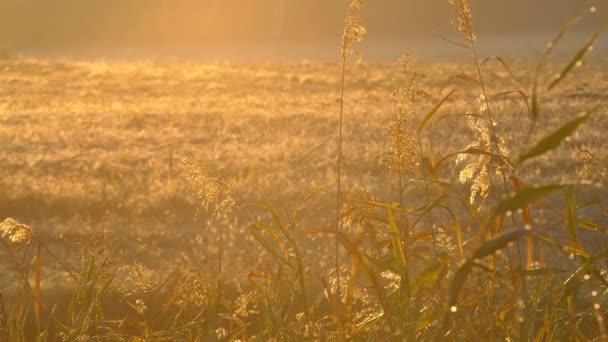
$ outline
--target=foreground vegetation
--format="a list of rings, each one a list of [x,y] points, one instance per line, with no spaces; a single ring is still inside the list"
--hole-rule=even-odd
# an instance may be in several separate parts
[[[568,26],[557,35],[537,64],[478,57],[471,13],[467,1],[453,1],[463,51],[472,55],[471,64],[419,63],[408,53],[395,65],[349,61],[366,31],[355,0],[348,11],[340,64],[250,65],[132,62],[64,62],[20,59],[2,61],[0,199],[3,286],[0,295],[0,340],[506,340],[605,340],[608,303],[608,224],[606,151],[604,140],[607,84],[605,62],[582,63],[600,35],[596,34],[566,61],[551,58]]]

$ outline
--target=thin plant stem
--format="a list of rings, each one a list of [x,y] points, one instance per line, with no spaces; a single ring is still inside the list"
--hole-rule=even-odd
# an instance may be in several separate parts
[[[501,160],[503,157],[501,153],[499,145],[498,138],[495,127],[489,100],[487,94],[486,88],[483,76],[475,42],[473,41],[471,44],[471,49],[473,53],[477,72],[479,79],[482,92],[487,110],[487,115],[489,122],[490,129],[492,133],[492,139],[495,146],[496,154]],[[503,168],[500,168],[501,173],[503,180],[503,189],[505,193],[507,190],[507,184],[506,175]]]
[[[342,155],[343,131],[343,123],[344,101],[345,85],[346,57],[342,57],[341,84],[340,109],[339,116],[339,128],[337,162],[337,183],[336,206],[335,233],[334,242],[335,267],[336,271],[336,295],[339,300],[340,297],[341,287],[340,268],[339,243],[338,234],[340,232],[341,224],[341,216],[342,202],[341,187]]]
[[[221,231],[219,235],[218,248],[218,275],[221,275],[222,271],[222,267],[223,249],[223,235]]]

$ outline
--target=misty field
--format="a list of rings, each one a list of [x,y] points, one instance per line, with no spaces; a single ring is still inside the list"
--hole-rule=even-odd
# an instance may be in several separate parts
[[[308,62],[285,64],[214,64],[138,61],[126,62],[14,59],[0,62],[0,216],[27,224],[44,248],[36,255],[34,243],[13,247],[14,255],[23,257],[20,268],[2,258],[2,304],[18,308],[24,288],[19,277],[20,272],[39,267],[40,297],[47,307],[41,314],[44,322],[55,304],[58,316],[66,315],[66,304],[76,299],[83,267],[97,267],[89,277],[112,282],[103,286],[89,279],[88,286],[100,286],[95,308],[106,314],[90,318],[98,332],[112,332],[108,338],[133,334],[164,339],[193,337],[202,327],[185,323],[208,317],[210,309],[178,290],[193,272],[209,283],[201,285],[201,298],[212,302],[220,258],[223,287],[216,309],[220,315],[202,324],[218,338],[248,338],[263,331],[279,339],[310,335],[328,339],[334,323],[321,319],[334,303],[323,294],[336,284],[333,260],[333,236],[322,229],[331,226],[335,211],[336,128],[340,101],[340,65]],[[399,288],[399,272],[384,253],[390,252],[390,242],[360,240],[367,224],[391,241],[381,224],[387,223],[386,207],[399,211],[399,183],[384,164],[391,122],[400,108],[395,92],[402,82],[400,63],[354,63],[347,69],[344,101],[343,188],[351,202],[345,233],[378,261],[374,266],[388,298]],[[606,181],[605,106],[557,148],[519,167],[517,177],[527,184],[576,186],[580,231],[573,249],[605,256],[594,268],[601,280],[593,278],[578,287],[576,316],[556,304],[566,328],[581,318],[580,337],[598,334],[596,317],[607,304],[605,291],[606,206]],[[483,65],[498,134],[513,157],[608,94],[608,70],[602,61],[584,64],[556,89],[537,98],[543,109],[530,136],[530,101],[514,90],[528,90],[535,65],[528,61],[511,62],[509,70],[496,59]],[[425,93],[418,105],[424,115],[444,100],[421,136],[435,161],[452,154],[437,173],[437,188],[431,196],[453,192],[468,200],[471,183],[458,180],[464,162],[456,163],[457,152],[465,150],[475,135],[464,114],[478,111],[479,86],[459,75],[474,74],[473,64],[419,62],[417,69],[426,74]],[[454,208],[454,217],[438,212],[410,232],[419,238],[407,247],[418,289],[414,302],[425,292],[445,291],[456,266],[475,242],[477,224],[453,195],[442,204]],[[345,326],[362,335],[388,338],[380,324],[383,310],[368,279],[356,270],[353,251],[342,250],[344,299],[351,311]],[[554,290],[553,298],[540,298],[537,307],[560,299],[559,285],[576,272],[583,276],[578,263],[545,245],[544,260],[535,254],[532,267],[518,270],[538,270],[528,291]],[[568,246],[564,197],[559,191],[535,204],[532,215],[536,232]],[[403,204],[414,217],[428,203],[423,186],[403,184]],[[306,319],[296,313],[300,292],[288,290],[301,280],[318,320],[306,328]],[[442,314],[423,311],[409,334],[424,334]],[[518,292],[514,273],[497,280],[499,291]],[[299,215],[284,238],[275,220],[289,220],[293,212]],[[515,311],[532,310],[505,307],[503,320],[521,324]],[[447,269],[429,272],[438,249]],[[212,189],[229,208],[223,208],[203,198]],[[296,249],[302,273],[290,277]],[[526,251],[525,242],[504,253],[513,256]],[[546,65],[548,80],[564,63]],[[167,323],[183,309],[185,322]],[[504,229],[519,226],[520,219],[504,222]],[[268,313],[271,301],[283,313]],[[33,327],[34,315],[28,311],[26,325]],[[452,219],[460,222],[461,238],[456,233]],[[473,291],[480,277],[464,286]],[[175,336],[157,332],[170,326]],[[433,240],[433,248],[426,231],[434,232]],[[556,280],[557,288],[543,287]],[[592,301],[600,304],[594,311]]]

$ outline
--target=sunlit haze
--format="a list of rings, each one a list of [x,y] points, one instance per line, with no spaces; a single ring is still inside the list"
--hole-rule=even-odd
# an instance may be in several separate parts
[[[608,0],[0,0],[0,341],[148,342],[369,341],[608,341]]]

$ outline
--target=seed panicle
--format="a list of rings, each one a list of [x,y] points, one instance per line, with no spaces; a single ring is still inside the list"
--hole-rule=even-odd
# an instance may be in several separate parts
[[[342,43],[341,56],[345,59],[349,57],[354,53],[358,54],[355,49],[355,44],[361,41],[367,32],[366,26],[360,14],[363,4],[363,0],[352,0],[349,7],[345,21]]]
[[[468,0],[448,0],[454,11],[456,16],[457,23],[456,25],[458,29],[464,36],[466,40],[472,43],[475,41],[476,37],[474,33],[473,28],[472,14],[470,6]]]

